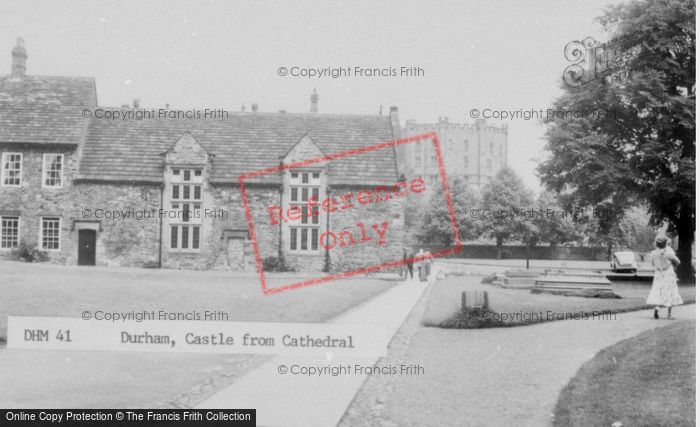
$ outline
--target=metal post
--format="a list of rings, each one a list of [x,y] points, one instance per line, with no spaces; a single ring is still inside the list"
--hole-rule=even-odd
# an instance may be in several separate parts
[[[529,242],[528,245],[526,247],[526,269],[529,270],[530,253],[530,249]]]

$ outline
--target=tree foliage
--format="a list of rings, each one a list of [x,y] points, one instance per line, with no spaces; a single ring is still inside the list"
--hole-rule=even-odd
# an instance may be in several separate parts
[[[607,246],[611,252],[614,248],[620,250],[630,250],[640,252],[648,252],[654,248],[654,242],[657,232],[655,228],[649,225],[650,216],[646,211],[647,209],[641,206],[637,206],[627,210],[622,218],[614,224],[613,228],[600,229],[600,222],[594,218],[591,218],[583,223],[584,227],[584,235],[587,236],[588,243],[594,245]]]
[[[448,213],[448,207],[442,186],[438,185],[431,193],[427,204],[419,208],[414,235],[417,240],[423,243],[435,243],[447,246],[455,245],[452,223]],[[453,176],[448,179],[449,190],[452,198],[453,207],[461,241],[478,238],[481,224],[478,219],[470,218],[470,210],[476,208],[479,204],[478,194],[469,188],[465,182],[458,176]]]
[[[500,258],[501,248],[504,242],[517,240],[524,241],[535,233],[535,228],[531,217],[526,216],[526,211],[532,209],[533,203],[533,196],[521,180],[510,167],[505,166],[484,186],[482,195],[483,229],[484,234],[496,239],[497,245],[497,254]]]
[[[609,215],[602,216],[598,225],[601,232],[614,232],[629,207],[642,202],[648,204],[651,223],[657,226],[667,221],[679,236],[679,254],[684,269],[681,274],[688,276],[695,229],[695,2],[691,0],[642,0],[609,7],[599,21],[612,37],[628,36],[644,40],[640,54],[625,65],[625,77],[617,81],[598,79],[576,88],[563,86],[564,94],[555,101],[553,108],[558,110],[599,112],[576,118],[554,118],[547,120],[546,149],[551,155],[538,167],[540,177],[549,190],[566,193],[568,206],[590,206],[605,210]]]
[[[575,242],[579,243],[583,237],[582,233],[574,215],[575,211],[566,211],[556,195],[550,192],[542,191],[538,197],[536,204],[539,214],[535,216],[533,222],[535,227],[535,231],[531,239],[530,243],[545,242],[553,246],[566,243]]]

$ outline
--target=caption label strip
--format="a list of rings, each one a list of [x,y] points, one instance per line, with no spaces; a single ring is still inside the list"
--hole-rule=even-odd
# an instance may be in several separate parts
[[[118,323],[87,321],[75,318],[33,317],[9,316],[8,321],[8,334],[7,347],[18,349],[127,351],[218,353],[259,354],[276,354],[296,356],[317,356],[331,353],[337,356],[366,357],[384,357],[390,336],[388,328],[373,325],[295,323],[163,321],[127,321]]]
[[[207,410],[195,409],[125,409],[121,410],[107,409],[19,409],[17,410],[0,410],[0,420],[7,426],[13,425],[52,426],[58,424],[72,426],[99,425],[120,426],[170,426],[215,425],[256,426],[256,409],[211,409]]]

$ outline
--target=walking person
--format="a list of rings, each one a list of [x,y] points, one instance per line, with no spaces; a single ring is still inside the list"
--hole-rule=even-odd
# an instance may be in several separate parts
[[[428,251],[426,250],[423,255],[427,257],[425,260],[425,279],[427,282],[429,275],[430,277],[432,264],[433,263],[432,254]]]
[[[658,310],[663,307],[667,307],[667,318],[672,319],[671,315],[672,307],[676,305],[682,305],[683,301],[679,293],[674,266],[680,265],[680,261],[676,256],[672,248],[668,246],[668,238],[663,235],[659,235],[655,241],[656,248],[651,254],[651,261],[654,268],[654,275],[652,287],[646,302],[647,304],[655,306],[653,315],[655,320],[659,318]]]
[[[413,269],[414,265],[413,261],[414,255],[412,250],[404,247],[403,254],[403,258],[404,264],[402,268],[402,277],[404,280],[408,278],[409,274],[411,279],[413,279]]]
[[[416,262],[416,266],[418,270],[419,280],[421,282],[425,280],[425,260],[419,258]],[[421,257],[425,254],[422,248],[421,247],[416,255],[416,259]]]

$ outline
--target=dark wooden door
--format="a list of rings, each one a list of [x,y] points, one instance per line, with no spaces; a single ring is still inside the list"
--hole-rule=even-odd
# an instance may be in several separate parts
[[[96,235],[96,231],[94,230],[84,229],[86,230],[79,230],[78,243],[78,265],[86,265],[95,266]]]

